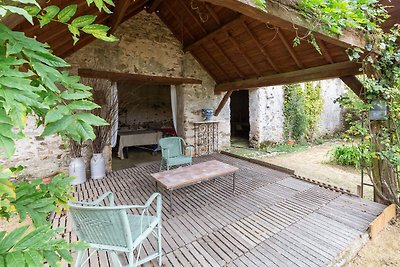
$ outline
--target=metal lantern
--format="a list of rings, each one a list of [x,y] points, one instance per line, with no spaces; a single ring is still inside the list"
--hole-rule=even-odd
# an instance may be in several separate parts
[[[385,100],[373,100],[371,103],[371,108],[369,112],[369,117],[371,121],[375,121],[386,120],[387,118],[387,104]]]

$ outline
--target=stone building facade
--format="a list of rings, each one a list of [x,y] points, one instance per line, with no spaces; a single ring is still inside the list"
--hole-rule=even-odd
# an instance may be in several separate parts
[[[194,123],[202,120],[202,109],[211,107],[215,110],[224,94],[214,94],[215,81],[211,77],[189,53],[184,53],[180,43],[156,15],[142,12],[121,24],[115,33],[119,38],[118,42],[110,43],[97,40],[76,52],[65,60],[71,64],[71,71],[75,72],[78,68],[85,68],[112,72],[175,77],[193,78],[202,80],[202,84],[185,84],[177,86],[177,132],[190,144],[194,144]],[[6,159],[0,160],[3,164],[11,166],[24,162],[27,167],[25,174],[34,177],[46,177],[67,169],[69,157],[60,137],[54,136],[43,138],[39,137],[43,129],[34,129],[34,118],[28,118],[28,126],[26,130],[27,138],[18,142],[16,154],[12,162]],[[281,86],[269,88],[262,88],[250,91],[249,99],[250,126],[250,139],[253,144],[260,144],[267,141],[278,142],[283,139],[283,90]],[[120,98],[129,98],[129,115],[126,119],[129,124],[136,123],[140,126],[140,115],[135,117],[131,114],[144,114],[149,112],[143,104],[144,93],[134,92],[136,85],[123,84],[120,90],[133,90]],[[219,149],[230,147],[230,109],[228,100],[218,117],[219,125]],[[337,112],[337,107],[327,103],[320,124],[320,133],[324,134],[338,127],[338,118],[332,121],[331,112]],[[170,123],[171,118],[168,109],[169,101],[167,92],[158,96],[164,104],[159,107],[159,114],[157,119],[148,117],[147,121],[160,119],[160,125]],[[328,98],[333,100],[341,91],[335,84],[330,87],[323,87]],[[155,104],[153,100],[148,100],[147,105]],[[135,108],[135,104],[142,103]],[[105,154],[111,155],[108,150]]]
[[[270,87],[265,87],[256,89],[249,92],[249,116],[250,128],[249,141],[252,146],[257,147],[263,144],[274,143],[280,143],[284,141],[284,86],[274,86]],[[320,81],[321,85],[321,94],[324,104],[320,119],[317,124],[317,131],[315,137],[320,137],[331,134],[342,130],[343,124],[342,115],[342,111],[338,103],[334,101],[345,92],[346,87],[340,79],[332,79]]]

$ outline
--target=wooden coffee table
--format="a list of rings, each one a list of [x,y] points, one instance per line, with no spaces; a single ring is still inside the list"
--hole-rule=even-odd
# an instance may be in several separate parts
[[[170,211],[172,214],[173,208],[173,191],[182,188],[187,187],[199,183],[207,181],[223,176],[231,174],[233,175],[233,192],[235,192],[235,175],[239,168],[216,160],[213,160],[204,162],[171,170],[150,174],[155,179],[157,191],[158,191],[158,186],[159,184],[165,189],[169,191],[170,201]]]

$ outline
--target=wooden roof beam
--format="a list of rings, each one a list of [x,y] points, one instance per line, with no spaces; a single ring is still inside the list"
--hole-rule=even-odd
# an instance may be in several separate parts
[[[146,11],[149,13],[152,13],[156,11],[160,4],[161,4],[162,0],[155,0],[151,2],[149,7],[148,7]]]
[[[131,0],[117,0],[116,3],[111,20],[110,26],[111,28],[109,32],[112,33],[114,33],[122,21],[125,15],[125,14],[132,2]]]
[[[186,46],[183,49],[185,52],[190,51],[194,48],[205,42],[206,42],[215,37],[219,34],[223,33],[233,25],[239,21],[242,17],[243,16],[239,16],[222,25],[220,27],[213,31],[207,34],[201,38]]]
[[[227,91],[220,103],[215,111],[215,116],[218,116],[226,104],[228,100],[233,92],[233,90],[229,91]]]
[[[180,0],[177,1],[183,6],[185,10],[191,17],[203,32],[205,34],[209,33],[207,31],[202,24],[189,8],[187,6],[184,1]]]
[[[232,90],[248,90],[259,87],[280,85],[311,81],[356,75],[360,74],[360,64],[353,62],[340,62],[342,63],[329,64],[321,66],[289,72],[265,76],[257,78],[252,78],[245,80],[239,80],[231,82],[217,84],[215,87],[215,92],[229,91]]]
[[[254,1],[244,0],[200,0],[215,5],[227,8],[265,23],[267,23],[286,30],[296,31],[300,34],[306,34],[312,28],[315,36],[315,37],[336,45],[347,48],[353,46],[364,48],[366,43],[366,42],[362,35],[356,32],[349,31],[345,31],[343,35],[339,36],[332,36],[328,33],[318,28],[304,20],[304,18],[283,4],[293,0],[279,0],[271,1],[269,0],[265,1],[266,6],[265,10],[257,7]]]
[[[239,77],[244,78],[244,77],[243,73],[239,70],[238,66],[229,58],[225,51],[222,50],[219,46],[214,39],[211,39],[211,43],[216,47],[217,52],[218,52],[223,55],[223,56],[228,63],[233,67],[235,71],[238,75]]]
[[[213,65],[217,68],[219,72],[223,74],[227,79],[231,79],[230,78],[228,74],[219,64],[209,52],[202,46],[200,48],[204,51],[207,57],[211,62],[212,60]]]
[[[259,71],[250,60],[246,54],[239,45],[238,43],[231,35],[228,31],[224,32],[226,33],[228,40],[230,40],[233,45],[239,53],[245,60],[252,70],[258,75],[260,75],[260,73]]]
[[[304,69],[304,66],[299,59],[295,52],[293,48],[293,46],[289,45],[289,44],[286,38],[279,28],[276,29],[276,30],[280,40],[281,40],[287,50],[296,64],[300,69]],[[268,28],[268,25],[267,26]]]
[[[358,97],[364,101],[365,101],[365,89],[363,85],[356,76],[343,76],[339,78],[355,93]]]
[[[256,44],[261,52],[267,60],[270,65],[274,70],[275,72],[279,73],[281,72],[277,66],[275,64],[269,54],[266,50],[260,43],[256,38],[254,34],[251,31],[244,20],[241,20],[242,24],[247,32],[250,36],[251,38]]]
[[[158,76],[147,75],[115,72],[106,71],[81,68],[77,72],[81,77],[94,78],[100,78],[109,79],[112,81],[122,81],[141,82],[149,84],[169,85],[190,84],[201,84],[202,82],[201,80],[189,78],[180,77]]]
[[[332,64],[335,63],[328,50],[324,42],[325,41],[319,40],[317,38],[316,42],[317,40],[317,45],[319,46],[322,56],[324,57],[327,62]]]

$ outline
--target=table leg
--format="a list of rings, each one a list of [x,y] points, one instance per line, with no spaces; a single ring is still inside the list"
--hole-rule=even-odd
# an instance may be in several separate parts
[[[236,173],[233,173],[233,193],[235,193],[235,183],[236,177]]]
[[[172,215],[173,211],[173,190],[169,190],[170,200],[170,212]]]
[[[158,182],[157,181],[155,182],[156,188],[156,192],[158,192]]]

